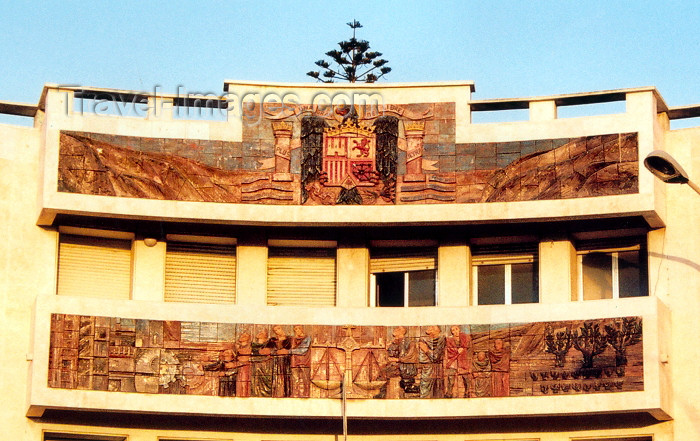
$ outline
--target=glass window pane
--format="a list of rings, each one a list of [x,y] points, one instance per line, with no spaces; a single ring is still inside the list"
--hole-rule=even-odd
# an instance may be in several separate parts
[[[583,296],[584,300],[612,299],[612,256],[608,253],[594,253],[596,252],[582,255],[582,260]]]
[[[477,283],[478,287],[477,297],[479,305],[500,304],[505,304],[505,265],[482,265],[478,267]]]
[[[376,282],[377,302],[378,306],[392,307],[397,306],[397,307],[404,306],[404,272],[390,272],[386,273],[376,273]]]
[[[424,271],[414,271],[408,272],[409,278],[409,289],[408,298],[409,306],[435,306],[435,281],[436,279],[435,270],[426,270]]]
[[[538,294],[538,277],[535,263],[511,264],[511,292],[513,304],[522,303],[536,303],[539,301]]]
[[[640,251],[637,250],[633,251],[618,252],[619,289],[619,297],[626,297],[647,296],[646,271],[640,259]]]

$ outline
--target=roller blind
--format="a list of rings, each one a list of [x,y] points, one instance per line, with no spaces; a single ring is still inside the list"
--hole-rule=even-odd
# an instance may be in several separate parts
[[[236,303],[236,255],[235,246],[208,244],[168,242],[167,246],[165,268],[165,302],[212,303]]]
[[[102,435],[84,434],[64,433],[52,432],[44,432],[44,441],[125,441],[127,437],[123,436],[114,436]]]
[[[534,243],[518,243],[514,244],[505,244],[474,246],[471,247],[472,257],[472,265],[499,265],[525,263],[534,263],[537,257],[538,244]]]
[[[267,304],[272,305],[290,306],[294,305],[313,306],[335,306],[336,278],[336,249],[285,248],[269,247],[267,282]]]
[[[379,248],[371,250],[370,259],[370,273],[397,272],[416,271],[427,270],[434,270],[437,266],[437,250],[434,248]]]
[[[131,284],[131,241],[127,240],[71,235],[60,235],[59,250],[57,294],[61,295],[118,299],[129,299]]]

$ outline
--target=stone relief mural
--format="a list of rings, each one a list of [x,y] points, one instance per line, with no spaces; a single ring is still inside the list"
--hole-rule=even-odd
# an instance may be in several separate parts
[[[460,203],[556,199],[637,193],[638,173],[637,133],[629,133],[570,138],[494,143],[455,143],[455,103],[420,103],[400,105],[327,107],[324,112],[306,105],[295,105],[284,112],[258,104],[249,110],[260,117],[253,122],[244,119],[241,142],[189,139],[147,138],[80,132],[61,131],[58,190],[63,192],[171,200],[240,203],[315,205]]]
[[[480,325],[378,326],[273,325],[168,321],[59,314],[51,316],[51,333],[48,386],[54,388],[145,393],[248,397],[339,398],[344,381],[348,398],[406,399],[504,397],[599,393],[643,390],[642,318],[632,317],[594,320]]]

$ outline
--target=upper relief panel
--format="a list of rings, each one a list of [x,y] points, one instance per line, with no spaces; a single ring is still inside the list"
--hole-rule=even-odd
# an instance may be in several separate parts
[[[399,104],[315,106],[300,104],[261,103],[244,106],[241,142],[208,139],[158,138],[63,130],[59,135],[58,192],[165,200],[251,204],[316,205],[391,205],[528,201],[638,193],[638,134],[633,132],[553,139],[533,139],[505,142],[456,142],[456,105],[453,101]]]

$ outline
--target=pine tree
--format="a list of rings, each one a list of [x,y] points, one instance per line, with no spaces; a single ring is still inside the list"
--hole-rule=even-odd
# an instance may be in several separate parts
[[[390,72],[391,68],[387,66],[388,61],[380,58],[382,53],[369,50],[370,46],[368,41],[356,39],[356,30],[363,27],[356,19],[346,24],[353,30],[352,38],[338,43],[340,50],[335,49],[324,54],[331,58],[330,62],[322,59],[315,62],[316,66],[324,69],[323,74],[319,71],[309,71],[307,75],[321,82],[332,83],[336,81],[360,82],[373,83],[386,74]],[[333,68],[331,63],[335,63]]]

